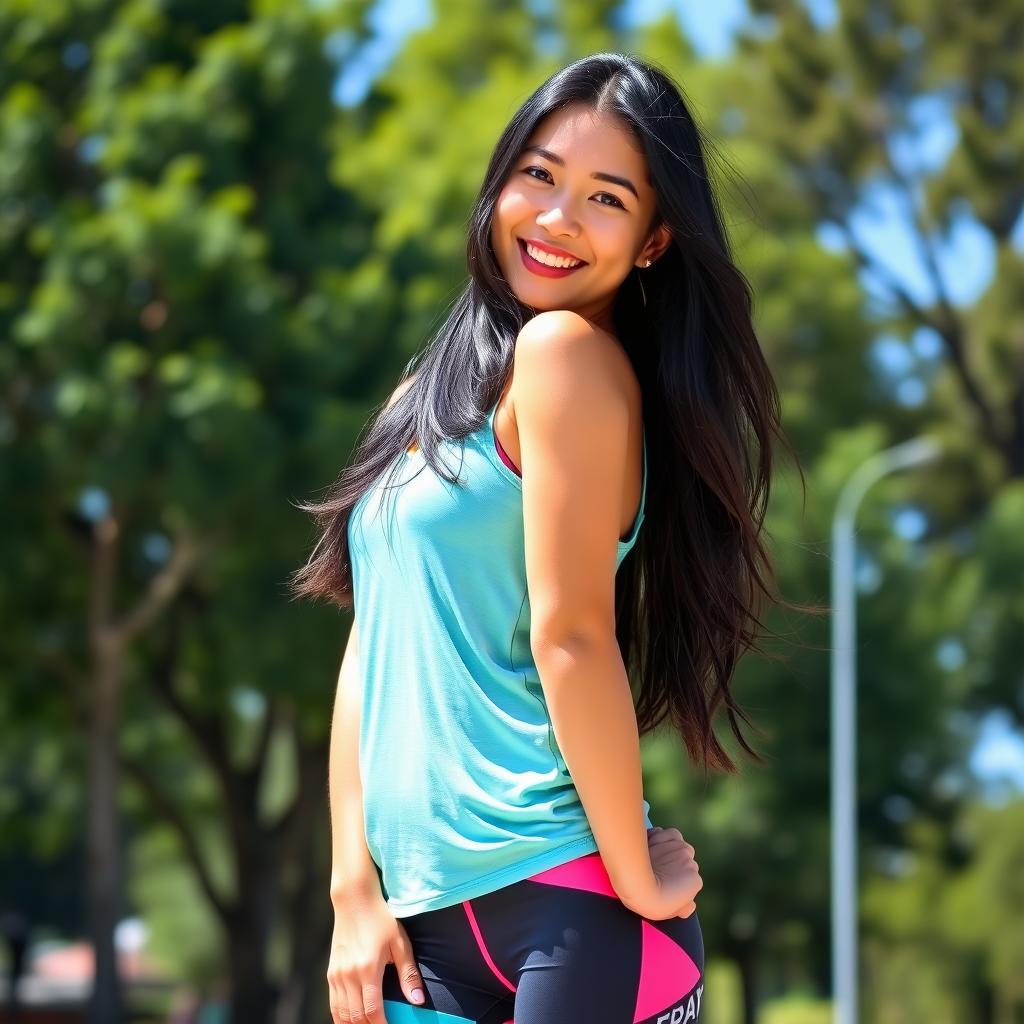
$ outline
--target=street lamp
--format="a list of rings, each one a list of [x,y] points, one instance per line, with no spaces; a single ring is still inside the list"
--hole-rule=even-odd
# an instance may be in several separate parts
[[[839,494],[832,525],[831,748],[832,952],[833,1024],[857,1024],[856,816],[855,811],[856,746],[855,741],[855,567],[854,519],[859,503],[873,483],[894,470],[926,462],[936,457],[942,449],[934,439],[921,436],[887,449],[868,458],[849,477]]]

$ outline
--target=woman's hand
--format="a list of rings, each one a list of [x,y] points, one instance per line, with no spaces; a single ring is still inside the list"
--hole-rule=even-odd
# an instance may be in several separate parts
[[[379,893],[351,898],[335,906],[335,921],[327,976],[331,1014],[334,1024],[366,1021],[370,1024],[387,1024],[383,1006],[382,981],[385,964],[394,963],[406,998],[414,1005],[423,1005],[423,980],[415,961],[411,944],[404,926],[395,918]]]
[[[651,920],[665,920],[675,916],[687,918],[696,910],[695,897],[704,884],[699,873],[699,866],[694,858],[695,848],[685,841],[678,829],[654,827],[648,831],[648,851],[656,884],[655,890],[630,909]]]

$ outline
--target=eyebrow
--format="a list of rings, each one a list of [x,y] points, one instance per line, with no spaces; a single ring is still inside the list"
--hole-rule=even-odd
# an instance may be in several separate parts
[[[629,179],[604,172],[593,172],[590,177],[618,185],[629,190],[639,202],[639,196],[636,188]],[[565,167],[565,160],[554,152],[538,145],[527,145],[522,152],[534,152],[555,164],[561,167]]]

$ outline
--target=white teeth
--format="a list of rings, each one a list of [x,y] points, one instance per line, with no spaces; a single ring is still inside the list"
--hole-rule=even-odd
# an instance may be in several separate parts
[[[552,267],[568,267],[577,266],[584,261],[554,256],[542,250],[537,249],[528,243],[525,244],[526,249],[530,256],[539,262]]]

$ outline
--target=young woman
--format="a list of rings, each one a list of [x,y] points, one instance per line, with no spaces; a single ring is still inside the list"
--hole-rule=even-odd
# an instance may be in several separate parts
[[[334,1021],[639,1024],[688,1024],[702,1013],[704,952],[695,898],[702,885],[694,850],[676,828],[653,829],[643,797],[639,737],[667,719],[704,769],[737,770],[711,729],[712,716],[722,702],[742,747],[757,759],[740,732],[729,683],[741,653],[755,646],[758,608],[772,570],[760,537],[779,422],[777,393],[750,322],[750,287],[733,262],[702,154],[704,142],[676,85],[664,71],[632,56],[601,52],[554,73],[518,110],[498,139],[471,221],[468,244],[469,282],[433,342],[412,364],[325,501],[302,506],[318,516],[323,536],[294,581],[297,592],[353,607],[354,621],[338,682],[329,771],[336,923],[327,976]]]

